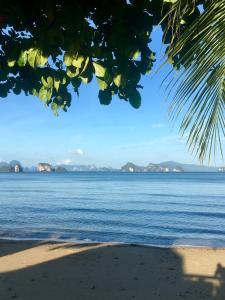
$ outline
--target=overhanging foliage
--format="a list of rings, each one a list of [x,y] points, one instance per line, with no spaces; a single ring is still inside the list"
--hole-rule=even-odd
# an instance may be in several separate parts
[[[139,92],[141,76],[150,73],[155,59],[155,53],[150,49],[151,35],[153,26],[160,24],[164,34],[162,42],[170,46],[167,53],[169,62],[173,64],[174,69],[181,69],[180,84],[174,102],[175,112],[186,114],[181,125],[183,131],[190,130],[189,141],[190,145],[194,146],[200,158],[204,159],[207,151],[211,152],[212,146],[220,137],[220,126],[224,137],[224,68],[219,66],[224,65],[224,54],[219,58],[219,50],[215,53],[211,47],[212,59],[203,48],[213,44],[211,38],[215,32],[216,44],[220,43],[219,49],[224,49],[224,21],[220,18],[220,24],[213,18],[214,10],[209,11],[207,17],[211,27],[206,25],[207,32],[201,27],[202,34],[197,36],[202,12],[203,20],[208,7],[213,3],[225,2],[222,0],[110,0],[76,0],[4,1],[0,1],[0,97],[7,97],[10,92],[18,94],[22,91],[27,95],[31,94],[38,97],[57,114],[59,109],[66,111],[71,104],[72,97],[71,89],[78,94],[80,85],[90,83],[94,77],[98,81],[99,91],[98,95],[101,104],[107,105],[111,103],[113,95],[117,95],[121,99],[127,101],[135,108],[139,108],[141,104],[141,97]],[[210,77],[206,84],[204,78],[209,60]],[[205,31],[208,37],[202,42],[201,38]],[[186,112],[185,103],[190,104]],[[216,28],[212,27],[215,21]]]
[[[114,0],[110,1],[104,0],[78,0],[70,1],[48,0],[46,1],[1,1],[0,24],[1,31],[0,36],[1,49],[0,54],[0,97],[6,97],[11,90],[18,95],[21,91],[37,96],[56,112],[60,108],[66,111],[71,102],[71,94],[68,90],[68,85],[72,85],[77,94],[81,83],[90,83],[95,75],[99,86],[99,99],[102,104],[110,104],[113,95],[117,94],[120,98],[130,102],[133,107],[138,108],[142,102],[138,89],[142,87],[139,84],[141,76],[150,72],[155,60],[155,55],[149,47],[153,26],[158,24],[161,18],[161,12],[168,11],[171,4],[159,0],[149,1],[144,0],[134,1]],[[167,19],[161,24],[164,29]],[[171,36],[167,35],[167,43]]]

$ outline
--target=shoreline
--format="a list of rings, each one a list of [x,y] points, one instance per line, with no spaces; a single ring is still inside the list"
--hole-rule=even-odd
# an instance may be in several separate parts
[[[110,300],[119,299],[123,300],[130,299],[142,300],[147,299],[159,300],[198,299],[224,299],[225,289],[225,248],[195,247],[179,247],[165,248],[134,244],[110,243],[77,243],[36,240],[17,241],[8,239],[0,239],[0,282],[1,300],[17,299],[28,300],[36,300],[40,299],[47,300],[75,299],[82,300]]]
[[[74,239],[69,240],[65,239],[66,240],[58,239],[50,239],[26,238],[28,239],[22,238],[0,237],[0,244],[5,242],[7,241],[10,243],[24,243],[28,242],[35,243],[39,243],[43,242],[51,244],[64,244],[85,245],[93,245],[97,244],[108,245],[118,245],[136,247],[146,247],[150,248],[167,249],[175,249],[179,248],[190,249],[200,248],[207,249],[216,249],[225,250],[225,245],[223,246],[218,246],[200,245],[188,244],[184,244],[162,245],[151,244],[137,243],[132,243],[116,241],[109,241],[105,242],[101,241],[81,240],[72,240]]]

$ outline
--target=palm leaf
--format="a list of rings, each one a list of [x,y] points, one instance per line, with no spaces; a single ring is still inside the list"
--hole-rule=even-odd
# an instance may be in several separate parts
[[[175,92],[170,109],[171,118],[175,119],[181,114],[183,117],[180,130],[183,136],[188,131],[188,140],[189,148],[196,153],[202,162],[208,156],[210,161],[212,153],[216,157],[219,148],[222,157],[222,140],[225,136],[225,33],[225,0],[214,0],[210,4],[197,20],[178,37],[170,47],[167,53],[169,59],[176,59],[174,66],[179,68],[178,77],[174,75],[174,70],[170,72],[169,77],[173,75],[167,87],[169,94]]]

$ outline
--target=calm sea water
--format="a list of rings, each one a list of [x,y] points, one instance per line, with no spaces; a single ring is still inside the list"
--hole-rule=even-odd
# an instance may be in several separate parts
[[[140,243],[161,246],[186,245],[225,246],[225,173],[131,173],[77,173],[55,174],[26,173],[24,174],[0,174],[0,238],[31,239],[43,239],[66,240],[90,242],[98,241],[102,242],[115,241],[130,243]]]

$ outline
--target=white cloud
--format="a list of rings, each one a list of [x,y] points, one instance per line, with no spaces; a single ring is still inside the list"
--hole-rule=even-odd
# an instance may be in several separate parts
[[[69,150],[69,154],[70,152],[71,154],[80,156],[84,155],[84,151],[81,149],[80,148],[73,150]]]
[[[152,124],[151,127],[154,128],[161,128],[165,126],[164,124],[160,123],[154,123],[156,124]]]

